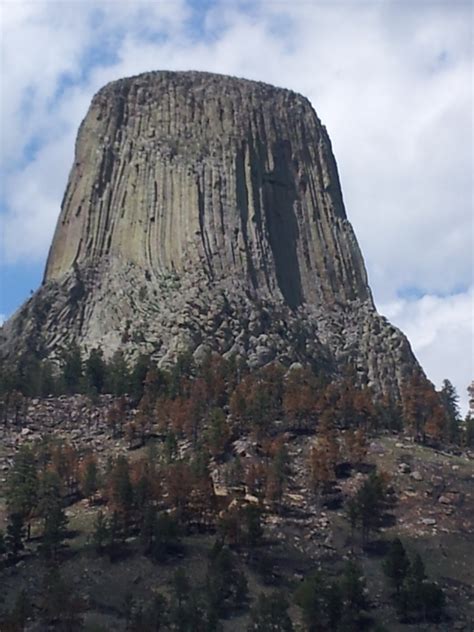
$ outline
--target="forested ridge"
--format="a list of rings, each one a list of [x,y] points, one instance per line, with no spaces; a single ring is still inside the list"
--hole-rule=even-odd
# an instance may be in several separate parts
[[[148,560],[161,576],[160,589],[145,597],[131,585],[114,611],[102,615],[127,630],[334,630],[385,629],[387,607],[394,620],[406,625],[442,624],[450,618],[443,587],[428,577],[422,557],[397,537],[394,510],[399,499],[391,471],[380,468],[371,456],[370,446],[381,437],[400,437],[427,450],[447,450],[456,455],[472,447],[472,419],[461,420],[455,390],[447,379],[440,393],[419,373],[408,380],[398,402],[374,395],[369,388],[358,386],[354,371],[336,377],[295,363],[288,369],[277,363],[252,371],[244,363],[210,354],[199,365],[186,353],[169,370],[161,370],[145,355],[130,366],[119,352],[107,362],[98,348],[84,358],[75,346],[56,364],[25,356],[16,365],[1,367],[1,422],[5,435],[24,432],[7,467],[3,488],[4,526],[0,536],[0,558],[5,578],[31,564],[38,564],[36,588],[5,591],[1,630],[35,629],[35,621],[49,629],[110,629],[91,615],[91,595],[71,581],[72,559],[92,559],[116,568],[131,558]],[[275,538],[298,511],[298,493],[314,520],[325,520],[332,511],[344,524],[346,548],[334,555],[334,564],[315,557],[306,560],[304,572],[294,572],[294,561],[275,546]],[[78,419],[76,426],[85,430],[83,440],[46,432],[31,442],[25,429],[26,412],[46,401],[51,406],[79,397],[93,410],[107,399],[101,419],[110,442],[99,453],[87,443],[87,419]],[[378,573],[385,578],[383,616],[378,616],[379,601],[367,588],[364,566],[366,558],[377,559]],[[76,523],[83,507],[88,509],[81,539],[71,521]],[[204,543],[197,572],[186,570],[196,563],[195,542]],[[294,546],[290,536],[285,536],[283,551]]]

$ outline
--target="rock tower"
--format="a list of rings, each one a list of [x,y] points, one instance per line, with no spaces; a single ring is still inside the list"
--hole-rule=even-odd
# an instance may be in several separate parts
[[[330,138],[307,99],[293,92],[257,82],[200,72],[152,72],[110,83],[97,93],[79,130],[73,163],[41,288],[4,326],[0,346],[4,354],[18,353],[28,346],[43,355],[54,356],[74,340],[87,350],[100,345],[107,356],[120,348],[127,354],[150,353],[164,366],[187,348],[198,358],[210,350],[242,356],[254,367],[273,361],[321,364],[337,374],[349,362],[356,368],[360,381],[397,396],[402,379],[419,368],[405,337],[375,311],[360,250],[346,214]]]

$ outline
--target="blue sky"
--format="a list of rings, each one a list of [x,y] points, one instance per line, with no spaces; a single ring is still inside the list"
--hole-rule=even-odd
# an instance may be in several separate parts
[[[438,385],[445,376],[453,379],[465,404],[465,388],[472,378],[473,262],[473,150],[472,105],[473,11],[471,1],[344,1],[324,2],[300,0],[285,1],[175,0],[167,2],[70,0],[52,2],[4,0],[1,5],[1,62],[0,316],[7,317],[39,286],[73,156],[75,135],[93,94],[107,81],[152,69],[197,69],[232,74],[291,88],[308,96],[329,132],[339,167],[347,212],[362,247],[378,309],[406,332],[429,377]]]

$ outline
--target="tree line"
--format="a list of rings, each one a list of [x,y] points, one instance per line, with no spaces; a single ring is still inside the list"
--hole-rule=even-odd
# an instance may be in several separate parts
[[[225,359],[212,353],[200,364],[195,363],[191,353],[182,353],[170,369],[162,370],[147,356],[139,356],[134,363],[127,362],[120,350],[107,361],[100,349],[92,349],[85,359],[78,345],[72,345],[55,364],[48,360],[40,360],[34,355],[26,354],[13,364],[0,364],[0,415],[5,420],[9,416],[19,421],[28,398],[85,393],[93,399],[105,393],[118,397],[125,396],[140,410],[136,423],[126,428],[131,441],[136,441],[147,432],[147,426],[155,420],[174,431],[196,436],[203,418],[212,417],[212,431],[208,437],[218,451],[225,443],[226,427],[229,416],[239,433],[253,431],[263,436],[275,431],[276,420],[295,430],[312,428],[328,419],[337,428],[362,428],[364,432],[381,430],[404,431],[420,442],[442,442],[470,446],[474,445],[474,421],[469,415],[464,422],[460,415],[456,390],[449,380],[445,380],[439,393],[422,373],[415,373],[407,379],[397,400],[387,396],[376,396],[368,387],[359,385],[350,366],[344,375],[334,376],[306,367],[287,369],[277,362],[257,370],[250,370],[246,363],[236,358]]]

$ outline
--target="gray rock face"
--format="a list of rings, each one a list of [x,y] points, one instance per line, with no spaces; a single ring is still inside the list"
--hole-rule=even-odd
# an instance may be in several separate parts
[[[120,346],[130,353],[149,352],[166,365],[180,350],[204,345],[225,354],[238,353],[256,367],[278,358],[287,363],[319,360],[337,371],[348,361],[355,362],[361,381],[372,383],[377,390],[396,393],[403,377],[418,367],[405,337],[375,312],[361,253],[345,212],[336,165],[327,133],[306,98],[290,91],[255,82],[198,72],[153,72],[107,84],[94,98],[78,134],[75,156],[41,288],[4,327],[2,347],[5,354],[19,349],[25,341],[52,356],[74,339],[87,349],[100,344],[109,355]]]

